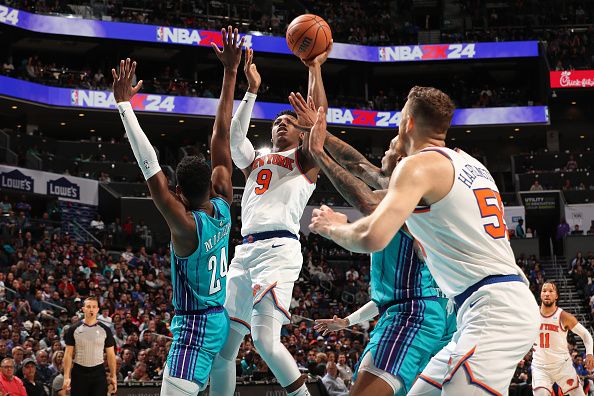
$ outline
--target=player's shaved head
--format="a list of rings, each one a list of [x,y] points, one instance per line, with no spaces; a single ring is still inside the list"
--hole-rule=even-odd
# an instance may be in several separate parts
[[[416,125],[420,129],[432,135],[445,135],[450,126],[455,109],[455,105],[448,95],[436,88],[415,86],[410,91],[407,98],[407,114],[413,117]]]

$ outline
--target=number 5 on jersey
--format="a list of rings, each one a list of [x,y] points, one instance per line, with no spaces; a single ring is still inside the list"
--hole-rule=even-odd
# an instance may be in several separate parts
[[[473,189],[473,191],[479,207],[481,217],[491,219],[483,225],[487,234],[496,239],[507,237],[507,230],[504,218],[504,210],[501,198],[499,193],[488,188]]]
[[[256,180],[257,185],[258,183],[258,187],[255,188],[255,192],[257,195],[261,195],[266,192],[269,188],[269,186],[272,176],[272,171],[269,169],[263,169],[259,171]]]
[[[217,265],[217,255],[213,254],[209,259],[208,264],[208,269],[211,273],[211,278],[210,282],[209,295],[213,295],[221,290],[221,279],[226,277],[228,268],[226,254],[226,250],[223,246],[220,253],[220,265]],[[218,271],[218,277],[217,274],[217,269]]]

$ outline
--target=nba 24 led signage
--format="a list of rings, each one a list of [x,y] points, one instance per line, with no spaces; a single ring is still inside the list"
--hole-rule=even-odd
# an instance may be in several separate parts
[[[51,106],[100,109],[116,109],[116,103],[112,92],[61,88],[42,85],[0,75],[0,96],[10,97]],[[549,124],[548,108],[544,106],[518,106],[516,107],[481,108],[456,109],[452,122],[454,126],[521,124]],[[170,114],[181,114],[193,116],[215,116],[218,99],[191,97],[159,95],[139,93],[132,98],[131,103],[134,110]],[[327,123],[338,125],[387,128],[397,128],[400,121],[401,111],[378,111],[342,108],[328,108]],[[263,102],[256,102],[252,115],[253,119],[266,120],[273,120],[278,113],[289,108],[290,104]],[[235,101],[236,108],[240,101]]]
[[[128,40],[179,45],[210,46],[212,42],[222,47],[221,32],[195,29],[104,21],[33,14],[28,12],[0,5],[0,23],[40,33],[85,37]],[[517,42],[500,42],[420,45],[400,46],[368,46],[339,43],[334,44],[330,58],[335,59],[371,62],[401,62],[447,60],[484,59],[522,57],[538,57],[538,41],[519,41]],[[252,34],[245,37],[245,45],[257,51],[281,54],[291,54],[284,37],[263,36]]]

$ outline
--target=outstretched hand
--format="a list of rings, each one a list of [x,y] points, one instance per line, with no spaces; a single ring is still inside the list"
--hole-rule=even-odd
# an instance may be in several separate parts
[[[302,59],[301,60],[307,67],[311,67],[320,66],[325,63],[328,57],[332,50],[333,44],[333,39],[328,46],[325,51],[313,58],[308,60]]]
[[[318,110],[314,124],[308,137],[309,138],[308,145],[309,150],[312,154],[316,154],[323,153],[324,149],[324,145],[326,138],[327,134],[327,130],[326,113],[324,112],[322,106]]]
[[[335,314],[332,319],[316,319],[314,326],[314,331],[321,332],[323,336],[324,336],[334,331],[338,331],[348,327],[349,324],[347,319],[340,318]]]
[[[308,97],[307,103],[300,93],[296,93],[291,92],[288,99],[296,114],[299,126],[309,129],[314,125],[317,116],[317,112],[312,96]]]
[[[131,85],[135,74],[136,62],[131,62],[130,57],[125,60],[120,60],[119,74],[114,67],[112,70],[112,75],[114,79],[113,84],[113,92],[116,103],[130,101],[131,98],[141,89],[143,81],[141,80],[134,86]]]
[[[233,29],[232,26],[228,26],[228,29],[223,28],[221,32],[223,44],[223,48],[222,52],[215,43],[210,43],[216,55],[226,69],[230,69],[236,71],[240,62],[242,49],[244,44],[245,36],[240,39],[239,38],[238,28]]]
[[[246,76],[248,83],[248,91],[252,93],[256,94],[258,90],[261,83],[261,77],[258,71],[256,66],[253,62],[253,49],[247,48],[244,63],[244,72]]]

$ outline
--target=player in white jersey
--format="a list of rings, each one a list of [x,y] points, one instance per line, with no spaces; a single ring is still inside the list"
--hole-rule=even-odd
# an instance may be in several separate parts
[[[348,225],[345,216],[326,207],[314,210],[310,229],[355,252],[373,252],[385,248],[405,222],[412,234],[423,248],[429,268],[438,285],[448,297],[455,300],[458,306],[458,329],[449,345],[435,356],[423,372],[432,375],[422,375],[408,395],[506,395],[518,361],[529,351],[537,334],[539,317],[538,306],[528,287],[528,281],[515,261],[508,239],[502,206],[497,187],[488,171],[481,163],[465,153],[445,148],[445,139],[454,111],[454,104],[447,95],[434,88],[412,87],[401,115],[398,141],[407,156],[399,163],[391,177],[387,195],[371,215]],[[319,110],[315,128],[325,128],[324,112]],[[423,381],[441,376],[443,381]]]
[[[237,247],[227,275],[227,296],[225,305],[231,320],[231,330],[225,346],[216,358],[211,376],[211,394],[218,396],[231,396],[234,392],[236,380],[235,360],[241,343],[247,333],[251,332],[254,345],[289,396],[298,395],[309,395],[302,376],[292,356],[280,341],[281,326],[290,321],[289,307],[294,283],[298,278],[303,262],[298,235],[302,213],[315,187],[319,168],[304,147],[307,143],[304,134],[309,132],[315,120],[287,110],[278,115],[272,125],[272,153],[257,156],[252,145],[246,137],[257,92],[261,79],[253,62],[253,50],[246,51],[245,72],[249,85],[248,91],[233,118],[231,130],[231,150],[233,162],[242,170],[246,178],[241,211],[243,244]],[[314,100],[327,108],[321,77],[321,66],[327,58],[329,50],[306,64],[309,68],[309,88],[310,102]]]
[[[557,306],[558,294],[556,285],[551,282],[544,282],[541,291],[541,305],[540,309],[541,319],[540,331],[534,345],[534,350],[532,364],[532,388],[535,396],[548,396],[553,394],[553,384],[557,383],[564,395],[579,396],[585,395],[568,350],[567,337],[568,329],[576,334],[583,340],[586,351],[585,367],[589,370],[594,369],[593,344],[593,338],[584,326],[579,323],[575,316],[565,311]]]

